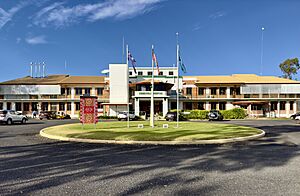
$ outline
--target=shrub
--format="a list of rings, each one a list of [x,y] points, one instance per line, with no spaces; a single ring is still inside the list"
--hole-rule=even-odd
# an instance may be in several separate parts
[[[103,116],[98,116],[98,119],[117,119],[117,117],[115,116],[109,116],[105,115]]]
[[[209,111],[203,110],[191,110],[190,111],[186,111],[186,112],[190,112],[189,114],[183,115],[188,119],[208,119],[208,115]]]
[[[225,119],[243,119],[247,116],[247,112],[244,109],[240,108],[233,108],[235,109],[228,110],[224,110],[220,111],[224,118]]]

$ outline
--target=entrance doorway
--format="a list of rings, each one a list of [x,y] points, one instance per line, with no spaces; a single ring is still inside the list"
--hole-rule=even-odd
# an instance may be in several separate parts
[[[140,112],[146,112],[147,115],[151,115],[150,114],[151,101],[147,101],[149,100],[145,101],[140,101],[139,104],[140,108]],[[161,114],[163,111],[163,105],[162,101],[154,101],[154,114]]]

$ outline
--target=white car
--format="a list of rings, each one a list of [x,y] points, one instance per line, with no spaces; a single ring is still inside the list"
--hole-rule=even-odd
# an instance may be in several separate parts
[[[119,121],[123,120],[127,120],[128,118],[127,116],[128,112],[126,111],[122,111],[124,112],[119,112],[117,116],[117,117]],[[134,113],[133,112],[129,112],[129,117],[130,120],[134,120],[136,117]]]
[[[16,122],[21,122],[19,123],[25,124],[27,122],[28,118],[24,115],[22,115],[22,114],[12,110],[1,110],[0,113],[0,122],[5,123],[9,125],[10,125]]]
[[[297,120],[300,120],[300,116],[297,116],[293,119]]]

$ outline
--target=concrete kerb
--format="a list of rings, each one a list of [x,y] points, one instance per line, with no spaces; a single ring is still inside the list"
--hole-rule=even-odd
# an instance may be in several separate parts
[[[261,133],[254,135],[243,137],[232,138],[226,139],[201,140],[193,141],[129,141],[109,140],[85,139],[79,138],[71,138],[62,136],[52,135],[44,132],[45,128],[40,131],[40,135],[45,138],[57,140],[71,142],[89,143],[100,144],[119,144],[146,145],[191,145],[212,144],[224,144],[228,143],[241,142],[250,140],[254,140],[262,137],[265,136],[265,132],[263,130],[259,129]]]

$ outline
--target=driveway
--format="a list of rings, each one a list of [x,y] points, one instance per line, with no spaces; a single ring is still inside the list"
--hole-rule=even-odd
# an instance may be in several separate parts
[[[230,123],[253,126],[265,130],[267,135],[264,139],[243,143],[220,145],[204,145],[188,147],[184,146],[128,146],[88,144],[59,142],[43,138],[38,135],[40,129],[57,124],[72,123],[76,121],[35,121],[26,125],[0,126],[0,195],[138,195],[269,195],[300,195],[300,167],[299,138],[300,126],[291,121],[255,121],[227,121],[221,123]]]

